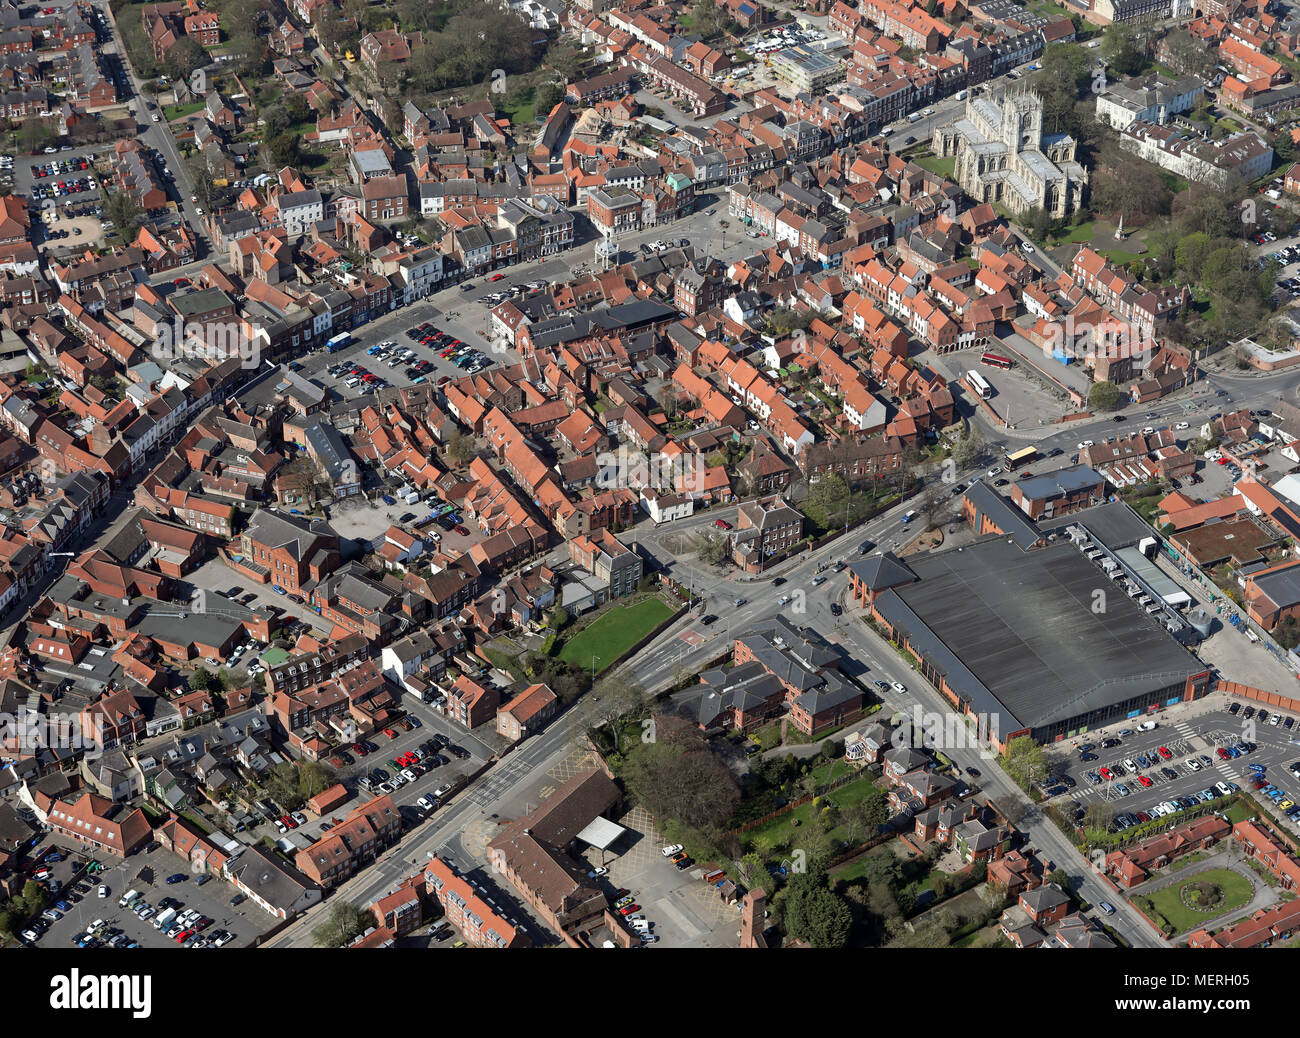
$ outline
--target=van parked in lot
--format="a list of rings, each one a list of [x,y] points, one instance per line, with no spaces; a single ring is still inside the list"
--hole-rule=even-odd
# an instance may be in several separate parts
[[[132,888],[123,895],[119,900],[119,907],[125,907],[138,897],[140,892],[137,888]]]

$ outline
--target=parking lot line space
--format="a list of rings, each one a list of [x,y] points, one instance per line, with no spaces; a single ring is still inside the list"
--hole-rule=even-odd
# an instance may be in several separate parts
[[[652,907],[656,912],[660,912],[667,917],[691,939],[699,937],[707,931],[698,926],[676,905],[669,898],[665,897],[657,900]]]

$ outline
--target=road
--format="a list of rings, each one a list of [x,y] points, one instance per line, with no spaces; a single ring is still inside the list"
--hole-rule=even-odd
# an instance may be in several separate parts
[[[142,88],[142,81],[132,64],[114,15],[108,4],[97,4],[98,9],[105,13],[113,34],[113,42],[104,46],[105,52],[118,52],[131,85],[132,95],[127,106],[137,122],[136,139],[160,153],[175,178],[170,187],[175,194],[178,207],[189,227],[201,242],[200,253],[212,250],[209,239],[196,205],[189,200],[194,194],[194,185],[186,163],[180,154],[168,123],[162,120],[154,122],[154,114],[161,116],[162,109],[150,100]]]

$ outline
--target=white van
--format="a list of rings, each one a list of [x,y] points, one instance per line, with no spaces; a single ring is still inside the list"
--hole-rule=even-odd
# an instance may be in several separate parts
[[[1151,721],[1147,721],[1138,725],[1137,728],[1140,731],[1150,731],[1156,729],[1158,726],[1157,722]]]
[[[125,907],[133,901],[140,893],[139,889],[133,888],[125,893],[119,900],[119,907]]]
[[[1248,628],[1244,628],[1244,632],[1249,641],[1253,643],[1259,643],[1259,638],[1253,631]]]

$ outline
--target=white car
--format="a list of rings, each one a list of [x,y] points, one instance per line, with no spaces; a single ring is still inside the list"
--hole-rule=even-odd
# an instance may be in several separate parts
[[[684,847],[680,844],[671,844],[661,848],[661,854],[665,857],[670,857],[683,851]]]
[[[401,773],[404,778],[409,782],[413,782],[417,780],[417,775],[409,769],[404,769]]]
[[[1199,771],[1201,767],[1201,763],[1193,758],[1189,758],[1183,763],[1192,771]]]
[[[905,693],[908,691],[905,685],[897,680],[891,683],[894,690],[901,693]]]
[[[308,825],[308,820],[304,814],[298,811],[296,811],[291,813],[290,817],[300,826]]]
[[[160,116],[156,113],[152,115],[152,122],[156,123],[160,122]]]
[[[1000,466],[994,466],[987,472],[987,476],[991,478],[995,477],[1001,473],[1002,469]]]
[[[1030,242],[1024,241],[1021,246],[1023,252],[1027,254],[1033,254],[1035,251],[1035,247]]]
[[[405,785],[407,781],[405,777],[400,773],[393,775],[389,783],[394,790]]]
[[[274,823],[277,829],[280,834],[287,834],[288,828],[281,819],[276,819]]]
[[[111,892],[109,886],[105,884],[98,885],[97,896],[102,899],[108,898]]]
[[[589,878],[595,878],[608,875],[609,871],[607,867],[602,866],[591,870],[588,874]]]
[[[422,810],[429,811],[433,810],[434,806],[433,802],[428,797],[422,796],[416,801],[416,805],[422,809]]]

